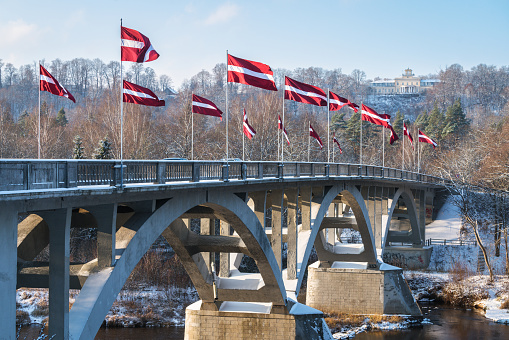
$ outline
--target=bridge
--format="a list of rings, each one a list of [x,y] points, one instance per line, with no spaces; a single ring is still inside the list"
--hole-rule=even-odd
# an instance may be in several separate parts
[[[178,255],[201,299],[186,310],[186,339],[224,338],[233,328],[242,339],[243,329],[240,325],[247,320],[251,326],[250,338],[271,338],[254,332],[270,331],[279,338],[298,338],[303,331],[311,338],[326,338],[321,310],[361,313],[391,313],[419,315],[420,311],[412,297],[400,269],[383,263],[383,257],[395,252],[424,265],[430,250],[425,247],[425,222],[432,216],[434,197],[446,186],[444,180],[423,174],[376,166],[351,164],[284,162],[156,161],[72,160],[0,160],[0,302],[0,331],[2,339],[15,339],[16,309],[16,288],[35,287],[49,288],[49,334],[58,339],[92,339],[133,269],[159,236],[163,236]],[[89,263],[70,263],[70,229],[97,227],[97,258]],[[257,273],[244,273],[239,270],[242,259],[247,256],[255,261]],[[49,245],[49,263],[33,261]],[[69,289],[80,289],[80,293],[69,311]],[[358,237],[358,243],[350,243],[341,235],[345,229]],[[306,306],[299,304],[296,299],[306,283]],[[315,248],[318,261],[307,265]],[[190,221],[198,221],[200,230],[192,230]],[[284,334],[274,333],[276,329],[284,329]]]

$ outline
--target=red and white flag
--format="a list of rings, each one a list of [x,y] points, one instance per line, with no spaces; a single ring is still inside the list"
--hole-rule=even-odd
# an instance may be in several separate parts
[[[347,99],[342,97],[330,91],[329,92],[329,110],[331,111],[335,111],[340,110],[343,106],[347,105],[356,112],[358,112],[358,105],[351,102]]]
[[[277,91],[277,90],[273,76],[273,72],[269,66],[265,64],[235,57],[229,54],[228,55],[228,82],[232,82],[250,85],[253,86],[269,90]]]
[[[69,92],[61,85],[59,83],[41,64],[40,67],[40,90],[49,92],[55,95],[65,97],[69,99],[75,103],[75,99],[70,92]]]
[[[317,140],[317,141],[319,145],[321,150],[323,148],[323,144],[319,136],[314,129],[310,123],[309,125],[309,135]]]
[[[138,31],[121,26],[121,61],[126,61],[142,63],[156,60],[160,56],[154,49],[149,39]]]
[[[123,102],[143,105],[150,106],[165,106],[165,101],[160,99],[149,89],[124,80],[123,83]]]
[[[383,126],[387,128],[389,128],[390,124],[390,120],[391,116],[387,114],[379,114],[373,109],[363,104],[362,105],[361,112],[362,120],[370,122],[374,124]]]
[[[283,126],[282,121],[280,116],[278,114],[278,129],[282,130],[287,141],[288,145],[290,145],[290,143],[286,129]]]
[[[392,126],[393,125],[389,125],[389,127],[387,128],[389,128],[391,132],[390,138],[390,142],[391,146],[396,140],[399,140],[399,138],[395,132]]]
[[[403,131],[404,135],[408,136],[408,138],[410,141],[412,148],[414,148],[413,145],[413,139],[411,134],[408,130],[406,124],[404,123],[403,127]]]
[[[243,131],[246,136],[250,139],[252,139],[256,133],[255,129],[251,126],[249,125],[247,117],[246,111],[244,108],[243,113]]]
[[[418,140],[419,142],[423,142],[428,143],[432,145],[434,149],[437,145],[437,144],[434,140],[430,138],[420,131],[420,128],[418,131]]]
[[[195,113],[212,116],[220,117],[220,118],[222,122],[222,111],[218,109],[216,105],[211,101],[202,97],[201,97],[194,94],[192,96],[192,112]]]
[[[317,87],[294,80],[288,77],[285,77],[285,99],[292,100],[298,102],[320,106],[327,106],[327,98],[325,92],[321,89]]]
[[[333,142],[338,146],[340,153],[341,154],[342,154],[342,150],[339,142],[334,133],[333,138]]]

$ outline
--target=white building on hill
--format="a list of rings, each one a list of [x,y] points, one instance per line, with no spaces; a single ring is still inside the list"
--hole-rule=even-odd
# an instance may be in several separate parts
[[[440,80],[436,79],[422,79],[414,75],[411,69],[407,68],[402,76],[392,79],[377,80],[369,84],[373,94],[378,95],[403,94],[419,94],[426,90],[433,88]]]

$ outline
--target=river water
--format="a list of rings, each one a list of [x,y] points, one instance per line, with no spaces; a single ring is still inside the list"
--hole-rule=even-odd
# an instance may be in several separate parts
[[[506,340],[509,339],[509,325],[498,324],[491,322],[478,312],[471,310],[454,309],[449,307],[435,306],[431,305],[429,306],[421,306],[422,311],[426,318],[430,320],[432,324],[425,324],[421,326],[403,330],[391,331],[373,331],[361,333],[355,336],[354,340],[412,340],[416,339],[423,340],[460,340],[488,339],[493,340],[502,339]],[[166,327],[164,328],[120,328],[100,329],[95,339],[98,340],[111,340],[115,339],[130,340],[182,340],[184,337],[184,327]],[[19,339],[33,339],[37,338],[34,327],[32,330],[25,328],[22,333]],[[29,331],[33,336],[28,335]]]

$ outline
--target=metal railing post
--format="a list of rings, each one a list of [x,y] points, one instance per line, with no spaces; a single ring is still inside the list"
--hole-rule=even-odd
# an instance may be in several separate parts
[[[193,162],[192,165],[192,182],[199,182],[200,180],[200,164],[196,162]]]
[[[283,171],[284,164],[283,163],[279,163],[278,166],[278,176],[276,176],[280,179],[283,179],[284,174]]]
[[[243,162],[241,165],[241,178],[242,180],[246,180],[247,178],[247,165]]]
[[[78,165],[77,161],[67,161],[66,164],[66,188],[72,188],[77,187],[78,179]]]
[[[229,180],[229,164],[227,163],[222,165],[222,179],[224,182],[228,182]]]
[[[264,175],[263,177],[263,163],[259,162],[258,165],[258,177],[256,178],[260,179],[263,179]]]
[[[158,162],[157,165],[156,179],[156,183],[161,184],[165,184],[166,182],[166,163],[162,162]]]

